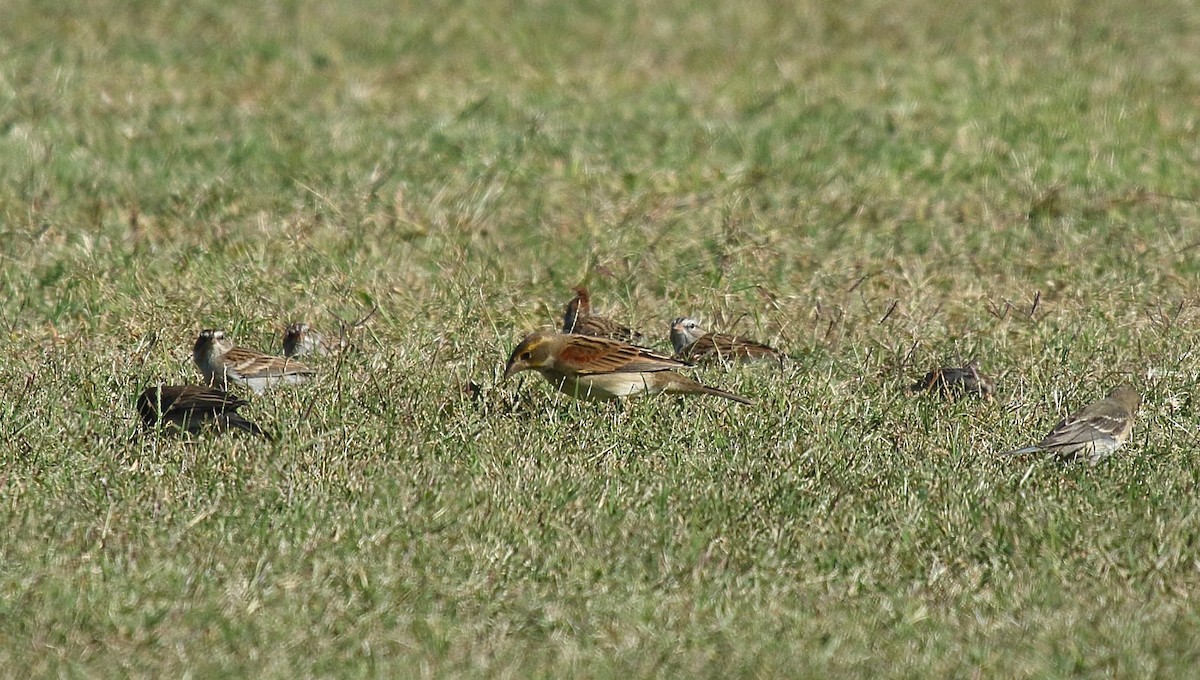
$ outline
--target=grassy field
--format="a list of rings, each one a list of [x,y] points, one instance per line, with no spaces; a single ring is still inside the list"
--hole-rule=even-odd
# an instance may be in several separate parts
[[[0,482],[0,667],[4,676],[907,677],[1191,676],[1200,657],[1200,479],[1197,383],[1200,378],[1200,11],[1184,0],[1069,2],[576,2],[38,2],[17,0],[0,23]],[[683,313],[781,346],[792,358],[783,371],[751,366],[699,371],[701,380],[755,398],[754,408],[699,397],[582,405],[555,394],[534,373],[499,381],[506,355],[527,331],[552,324],[581,280],[604,313],[640,327],[664,350],[668,320]],[[275,350],[286,322],[302,318],[327,331],[378,306],[378,312],[311,384],[255,397],[245,413],[284,436],[274,445],[243,437],[135,440],[134,395],[149,383],[197,381],[189,350],[200,328],[222,326],[243,345]],[[1096,468],[993,455],[1035,441],[1061,418],[1127,380],[1146,395],[1132,445]],[[998,380],[997,400],[945,402],[904,392],[925,369],[974,358]]]

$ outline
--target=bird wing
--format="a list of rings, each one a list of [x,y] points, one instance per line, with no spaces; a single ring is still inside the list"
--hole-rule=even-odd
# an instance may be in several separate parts
[[[265,377],[315,373],[313,369],[300,362],[293,359],[268,355],[260,352],[239,347],[235,347],[222,356],[228,371],[244,378]]]
[[[697,360],[705,357],[713,353],[717,349],[710,335],[703,335],[684,347],[679,353],[680,356],[689,360]]]
[[[164,421],[185,423],[191,419],[201,420],[214,415],[224,413],[234,413],[236,409],[249,403],[232,394],[219,389],[199,386],[160,386],[148,388],[142,392],[137,401],[137,409],[144,423],[148,426]]]
[[[164,411],[206,411],[215,413],[235,410],[240,407],[248,405],[248,402],[227,391],[214,388],[198,386],[183,386],[169,406],[164,402]]]
[[[688,364],[643,348],[616,341],[586,336],[572,336],[570,341],[560,351],[555,359],[555,368],[566,373],[581,375],[589,375],[620,372],[654,372],[690,366]]]
[[[610,338],[625,341],[629,341],[641,337],[641,333],[604,317],[579,314],[575,319],[570,332],[581,335]]]
[[[779,354],[776,350],[762,343],[737,336],[715,333],[709,333],[700,337],[681,352],[682,356],[691,359],[697,359],[715,356],[726,360],[739,359],[778,358]]]
[[[724,336],[718,335],[717,341],[723,340],[727,345],[733,354],[753,358],[770,357],[774,357],[779,354],[774,348],[759,342],[738,336]],[[718,349],[722,348],[720,342],[717,342]]]
[[[1038,445],[1043,448],[1053,449],[1091,443],[1104,438],[1115,439],[1124,428],[1126,423],[1125,419],[1105,414],[1085,414],[1064,419]]]

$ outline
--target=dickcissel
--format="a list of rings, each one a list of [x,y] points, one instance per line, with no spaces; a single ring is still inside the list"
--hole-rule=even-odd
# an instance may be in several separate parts
[[[544,332],[536,332],[525,337],[513,351],[506,365],[505,378],[526,370],[537,371],[558,390],[573,397],[589,400],[617,399],[642,394],[670,393],[675,394],[709,394],[745,404],[753,404],[750,400],[735,394],[701,384],[677,373],[675,369],[690,367],[687,363],[623,342],[606,338]]]

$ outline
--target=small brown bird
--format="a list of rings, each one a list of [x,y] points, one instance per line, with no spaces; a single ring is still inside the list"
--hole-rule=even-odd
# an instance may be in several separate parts
[[[295,322],[286,327],[283,343],[283,354],[287,359],[307,355],[324,356],[341,347],[341,343],[331,343],[321,334],[311,328],[309,324],[302,322]]]
[[[934,392],[944,396],[950,396],[971,394],[984,399],[991,399],[994,389],[992,381],[987,377],[978,371],[976,362],[972,361],[965,366],[960,368],[948,367],[939,368],[929,372],[921,379],[909,387],[910,391],[917,392],[923,391]]]
[[[642,337],[641,333],[606,318],[591,314],[589,293],[584,286],[574,288],[576,295],[568,304],[565,310],[562,329],[562,333],[614,339],[624,342],[636,342]]]
[[[256,393],[261,393],[269,387],[283,383],[297,384],[308,380],[315,371],[299,361],[293,359],[268,355],[254,350],[238,347],[226,338],[222,330],[205,329],[199,335],[194,347],[193,358],[208,385],[226,388],[230,382],[247,385]]]
[[[1018,455],[1040,451],[1044,451],[1067,462],[1086,457],[1092,465],[1097,464],[1122,446],[1127,440],[1132,430],[1134,419],[1141,403],[1141,395],[1128,385],[1121,385],[1109,393],[1105,398],[1091,404],[1080,411],[1062,420],[1036,445],[1004,452],[1000,455]]]
[[[689,318],[677,318],[670,325],[670,338],[677,358],[697,363],[709,361],[751,361],[765,359],[782,362],[782,354],[768,345],[734,335],[707,332],[696,320]]]
[[[196,434],[206,429],[224,432],[239,430],[269,439],[274,438],[258,426],[237,413],[237,409],[249,403],[221,389],[199,386],[175,386],[161,385],[145,389],[138,397],[136,406],[145,430],[153,430],[157,428],[169,429]]]
[[[703,385],[677,373],[672,369],[687,368],[689,364],[616,340],[578,335],[537,332],[527,335],[513,351],[506,365],[504,378],[526,370],[536,370],[559,391],[576,398],[591,400],[615,399],[642,394],[672,393],[677,394],[710,394],[745,404],[754,403],[744,397]]]

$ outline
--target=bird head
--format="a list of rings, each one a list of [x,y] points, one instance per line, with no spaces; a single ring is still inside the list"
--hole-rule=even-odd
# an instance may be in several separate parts
[[[194,353],[198,356],[206,354],[216,344],[223,340],[225,336],[222,330],[216,329],[205,329],[200,332],[194,347]]]
[[[558,336],[554,334],[542,332],[535,332],[525,337],[513,351],[506,365],[504,376],[505,379],[517,373],[528,370],[541,370],[552,366],[554,362],[553,352],[557,345],[555,341]]]
[[[1136,413],[1142,402],[1142,398],[1140,394],[1129,385],[1124,384],[1117,387],[1109,393],[1108,398],[1117,401],[1128,409],[1132,413]]]
[[[310,330],[310,326],[306,323],[302,322],[296,322],[287,326],[283,341],[284,355],[289,358],[296,355],[302,351],[307,335]]]
[[[586,316],[590,314],[590,296],[586,287],[581,285],[573,288],[576,295],[569,304],[579,314]]]
[[[670,333],[670,338],[674,349],[677,353],[682,351],[701,337],[707,333],[696,320],[684,317],[680,317],[675,319],[671,324]]]

